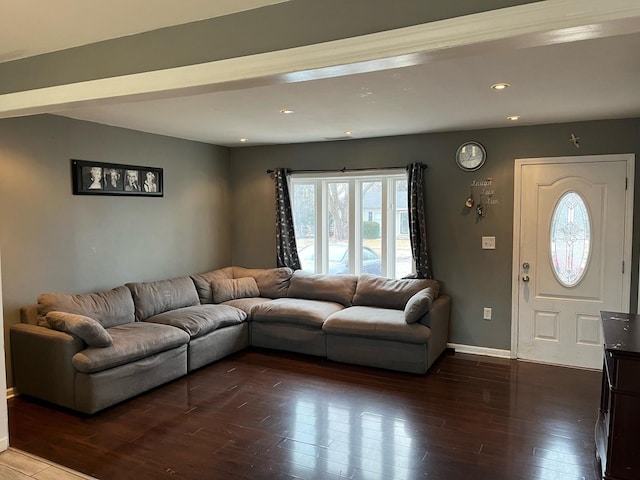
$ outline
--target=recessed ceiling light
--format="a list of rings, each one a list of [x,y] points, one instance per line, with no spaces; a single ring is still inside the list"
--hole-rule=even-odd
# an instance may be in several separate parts
[[[243,143],[247,142],[248,140],[248,138],[240,138],[239,141]]]
[[[491,89],[498,90],[500,91],[501,90],[507,89],[510,85],[507,83],[502,82],[500,83],[496,83],[492,85],[491,84]]]
[[[518,115],[511,115],[513,116],[508,116],[507,119],[511,121],[516,121],[520,119],[520,116]]]
[[[354,133],[350,130],[346,130],[345,132],[344,130],[344,134],[349,136],[353,134]]]
[[[284,108],[280,110],[280,113],[285,114],[290,114],[294,113],[294,110],[288,108]]]

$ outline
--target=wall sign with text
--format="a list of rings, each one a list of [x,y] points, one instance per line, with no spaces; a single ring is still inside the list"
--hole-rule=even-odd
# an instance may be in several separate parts
[[[465,206],[468,210],[475,206],[478,221],[479,220],[486,216],[488,205],[497,205],[500,201],[494,197],[495,191],[491,177],[483,180],[473,180],[470,186],[470,192],[468,196],[465,200]]]

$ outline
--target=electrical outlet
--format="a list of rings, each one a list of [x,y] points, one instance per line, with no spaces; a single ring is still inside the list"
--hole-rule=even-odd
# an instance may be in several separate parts
[[[491,320],[492,318],[492,308],[488,307],[484,307],[483,314],[483,319],[486,320]]]
[[[483,236],[482,239],[482,249],[496,249],[495,236]]]

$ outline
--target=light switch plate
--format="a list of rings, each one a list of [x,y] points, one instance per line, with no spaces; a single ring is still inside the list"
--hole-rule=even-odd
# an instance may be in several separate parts
[[[495,236],[483,236],[482,239],[482,249],[494,249],[496,248],[495,241]]]

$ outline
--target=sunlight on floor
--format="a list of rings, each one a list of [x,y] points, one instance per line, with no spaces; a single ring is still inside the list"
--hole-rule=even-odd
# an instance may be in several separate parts
[[[94,478],[58,465],[13,448],[10,448],[0,454],[0,478],[7,480],[26,480],[30,479],[49,480],[86,480]]]

